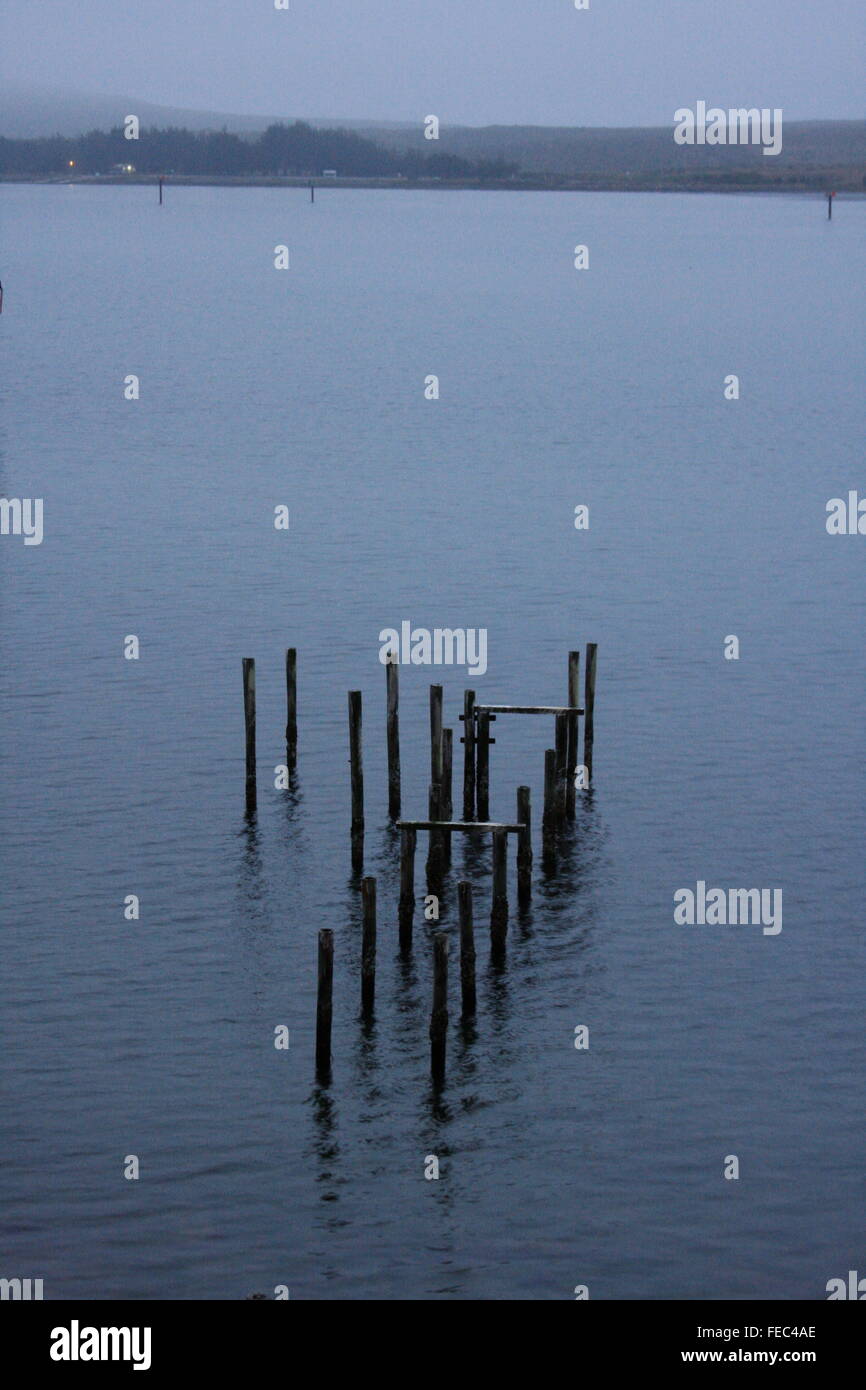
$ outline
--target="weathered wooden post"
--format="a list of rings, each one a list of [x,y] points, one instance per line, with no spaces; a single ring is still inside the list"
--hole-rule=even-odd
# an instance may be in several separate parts
[[[428,855],[426,868],[428,887],[436,887],[441,880],[445,867],[444,832],[438,829],[431,829],[428,836]],[[438,822],[444,819],[442,812],[442,788],[441,783],[430,784],[428,797],[429,817],[430,822]]]
[[[442,820],[451,822],[453,810],[452,795],[453,761],[453,730],[445,727],[442,731],[442,760],[443,772],[441,806]],[[444,863],[447,868],[451,862],[451,851],[452,839],[450,831],[443,831],[442,840]]]
[[[569,716],[563,712],[555,716],[556,785],[555,804],[556,820],[561,821],[565,819],[567,798],[566,787],[567,765],[568,729]]]
[[[431,782],[435,784],[441,784],[443,779],[443,686],[431,684],[429,697],[430,701],[431,766]]]
[[[556,751],[548,748],[545,752],[544,775],[544,804],[542,820],[542,832],[543,846],[546,854],[550,853],[554,846],[555,820],[556,770]]]
[[[447,996],[448,976],[448,938],[443,932],[437,932],[434,936],[434,972],[433,1001],[429,1034],[431,1043],[431,1071],[435,1081],[441,1081],[445,1072],[446,1038],[448,1022]]]
[[[503,828],[497,828],[492,831],[493,865],[493,890],[491,920],[491,943],[494,948],[501,949],[504,945],[507,932],[508,914],[507,887],[507,831]]]
[[[517,856],[518,900],[524,904],[531,896],[531,876],[533,860],[531,830],[531,806],[530,787],[520,786],[517,790],[517,823],[523,827],[518,833]]]
[[[476,1009],[475,956],[472,895],[471,885],[467,882],[461,881],[458,885],[458,899],[460,938],[460,957],[462,1012],[464,1018],[473,1015]]]
[[[310,199],[312,205],[315,201],[315,184],[311,181],[309,186],[310,190]]]
[[[256,809],[257,794],[256,775],[256,705],[255,660],[251,658],[242,658],[245,733],[245,784],[246,808],[248,813],[254,813]]]
[[[463,732],[464,754],[463,804],[463,821],[472,821],[475,816],[475,781],[476,777],[475,760],[475,692],[467,689],[464,693]]]
[[[476,767],[477,771],[477,819],[483,822],[489,820],[489,759],[491,714],[483,710],[478,713],[477,725]]]
[[[286,650],[286,677],[287,711],[286,739],[287,753],[287,764],[290,772],[296,769],[297,754],[297,652],[294,648]]]
[[[362,697],[360,691],[350,691],[348,696],[349,712],[351,787],[352,815],[351,824],[351,843],[352,865],[355,870],[360,870],[363,866],[364,840],[364,796],[362,758]]]
[[[401,808],[401,777],[399,731],[399,687],[397,657],[393,653],[386,664],[388,780],[389,800],[389,816],[393,819],[399,819]]]
[[[569,819],[575,819],[575,778],[578,759],[579,727],[579,716],[571,713],[568,724],[568,744],[566,766],[567,789],[566,796],[566,813]],[[580,703],[580,651],[570,651],[568,657],[568,675],[567,702],[570,707],[577,708]]]
[[[408,949],[412,943],[414,910],[415,904],[414,881],[415,856],[417,832],[411,828],[401,828],[399,922],[399,940],[402,951]]]
[[[584,756],[583,761],[587,771],[587,783],[592,786],[592,779],[593,740],[594,732],[594,705],[596,681],[597,653],[597,644],[588,643],[586,649],[585,693],[584,704]]]
[[[316,1070],[322,1076],[330,1071],[331,1051],[332,1004],[333,976],[333,932],[329,929],[320,929],[318,936],[318,976],[316,1032]]]
[[[363,914],[361,971],[362,989],[362,1012],[369,1015],[373,1010],[375,991],[376,923],[376,878],[366,876],[362,881],[361,887]]]
[[[162,206],[163,204],[163,178],[164,177],[160,176],[158,181],[159,191],[159,205]]]

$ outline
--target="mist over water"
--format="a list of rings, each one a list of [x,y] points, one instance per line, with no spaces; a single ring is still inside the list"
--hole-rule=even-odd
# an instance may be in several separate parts
[[[3,1271],[44,1278],[46,1298],[233,1299],[288,1284],[292,1299],[569,1299],[579,1283],[596,1299],[822,1299],[827,1279],[862,1267],[864,538],[826,534],[825,504],[862,484],[863,201],[788,197],[346,191],[204,188],[119,187],[5,186],[0,493],[44,499],[44,543],[2,537],[3,902],[6,991],[0,1120]],[[511,842],[507,958],[489,959],[490,839],[456,838],[440,926],[452,939],[447,1081],[437,1090],[428,1075],[433,925],[423,921],[425,834],[418,834],[414,951],[397,952],[398,838],[387,819],[385,684],[378,634],[402,623],[487,631],[487,673],[400,666],[403,815],[427,817],[429,683],[442,681],[455,744],[455,812],[459,814],[463,688],[489,703],[565,703],[568,649],[599,643],[594,776],[552,872],[539,845],[547,718],[499,719],[491,756],[491,817],[513,821],[517,785],[532,786],[535,860],[531,906],[519,912]],[[360,1020],[361,905],[349,853],[348,689],[363,691],[367,873],[378,877],[376,1019]],[[675,925],[673,893],[696,884],[784,890],[784,929]],[[333,1077],[325,1088],[313,1076],[317,937],[322,926],[335,931]],[[479,1009],[473,1026],[461,1026],[455,884],[465,875],[474,886]],[[241,657],[257,660],[259,808],[245,821]],[[299,772],[292,791],[272,789],[285,755],[284,649],[298,648]],[[141,400],[123,400],[126,374],[140,375]],[[141,920],[124,921],[124,897],[140,896]],[[574,270],[575,244],[590,247],[590,270]],[[127,1154],[140,1156],[140,1181],[122,1177]],[[291,270],[274,270],[276,245],[290,247]],[[740,376],[740,400],[723,399],[727,374]],[[127,634],[139,636],[140,660],[122,659]],[[439,1156],[440,1181],[424,1181],[426,1155]],[[740,1157],[740,1181],[722,1178],[728,1154]],[[290,531],[273,528],[277,505],[290,507]],[[740,637],[740,660],[723,659],[727,635]],[[423,398],[428,374],[440,376],[440,400]],[[590,507],[590,529],[573,528],[576,505]],[[589,1050],[574,1050],[575,1026],[589,1026]],[[272,1046],[278,1024],[291,1030],[287,1053]]]

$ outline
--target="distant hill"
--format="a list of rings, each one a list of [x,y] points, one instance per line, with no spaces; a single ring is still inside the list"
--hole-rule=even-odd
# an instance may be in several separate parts
[[[439,149],[469,159],[509,159],[527,173],[549,173],[571,178],[595,174],[644,174],[655,172],[764,168],[813,169],[862,165],[866,174],[866,123],[859,121],[783,121],[783,147],[778,156],[766,157],[758,146],[685,146],[673,142],[673,119],[670,126],[638,128],[576,128],[505,126],[440,128]],[[371,127],[365,133],[384,146],[420,149],[427,145],[421,128],[394,130]]]
[[[613,187],[684,186],[830,186],[863,190],[866,186],[866,123],[859,121],[784,121],[782,151],[769,159],[758,146],[680,146],[673,141],[673,111],[670,125],[644,128],[579,128],[527,126],[450,127],[443,121],[438,142],[424,140],[423,112],[415,123],[333,118],[312,118],[286,114],[256,116],[168,107],[129,98],[46,91],[7,84],[0,94],[0,135],[5,137],[74,136],[97,129],[106,131],[121,124],[126,114],[137,114],[143,127],[179,127],[194,132],[229,130],[242,136],[258,135],[274,122],[302,120],[316,129],[343,129],[361,135],[390,153],[449,156],[473,163],[507,163],[532,179]]]
[[[198,110],[157,104],[122,95],[97,95],[5,83],[0,88],[0,134],[9,138],[30,138],[56,135],[73,136],[95,129],[109,129],[122,123],[126,114],[136,114],[143,126],[180,127],[195,131],[220,130],[224,128],[240,133],[258,133],[277,121],[288,122],[301,119],[316,127],[341,127],[368,133],[371,127],[383,130],[403,129],[408,135],[414,128],[411,123],[405,124],[333,118],[310,118],[300,113],[283,113],[254,115]]]

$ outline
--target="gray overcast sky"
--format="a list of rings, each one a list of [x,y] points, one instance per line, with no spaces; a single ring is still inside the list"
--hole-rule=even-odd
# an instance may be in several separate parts
[[[251,113],[417,120],[433,112],[444,122],[586,125],[667,124],[676,108],[705,98],[711,105],[782,107],[786,118],[863,117],[865,0],[590,0],[590,11],[575,11],[573,0],[292,0],[286,13],[268,0],[2,0],[0,73],[11,81],[131,97],[172,105]]]

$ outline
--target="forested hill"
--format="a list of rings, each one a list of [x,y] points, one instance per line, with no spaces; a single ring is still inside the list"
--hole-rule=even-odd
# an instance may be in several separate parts
[[[422,129],[413,127],[333,128],[299,120],[273,123],[259,132],[142,125],[138,139],[127,139],[122,125],[83,134],[0,139],[0,179],[115,176],[123,169],[130,176],[168,175],[217,179],[321,177],[324,170],[335,170],[340,179],[381,180],[438,180],[461,183],[534,187],[633,189],[719,188],[866,191],[866,127],[863,122],[785,122],[781,152],[768,158],[759,145],[678,145],[671,128],[617,129],[518,127],[441,127],[438,141],[425,140]]]
[[[506,178],[517,170],[517,165],[504,159],[466,157],[436,148],[398,151],[386,148],[365,136],[343,129],[317,129],[300,120],[291,124],[273,124],[258,135],[241,135],[227,131],[193,131],[183,128],[142,128],[137,139],[127,139],[122,125],[105,132],[95,130],[75,137],[54,136],[18,139],[0,138],[0,175],[53,175],[74,170],[76,175],[110,174],[119,166],[131,165],[137,174],[252,176],[321,176],[324,169],[335,169],[342,178],[392,177],[491,180]]]

